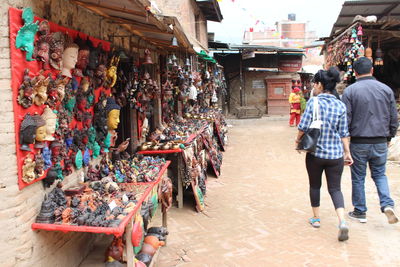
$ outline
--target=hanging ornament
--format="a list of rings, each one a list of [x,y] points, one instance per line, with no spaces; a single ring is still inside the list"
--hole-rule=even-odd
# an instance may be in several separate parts
[[[357,35],[360,36],[364,35],[363,34],[363,29],[361,25],[361,23],[358,27]]]
[[[357,33],[355,27],[354,29],[353,27],[352,32],[350,40],[350,43],[354,43],[357,37]]]
[[[378,47],[375,53],[375,61],[374,65],[378,66],[382,66],[384,65],[383,58],[383,53],[380,47],[380,36],[378,42]]]
[[[358,57],[363,57],[365,54],[365,49],[363,45],[361,44],[358,50]]]

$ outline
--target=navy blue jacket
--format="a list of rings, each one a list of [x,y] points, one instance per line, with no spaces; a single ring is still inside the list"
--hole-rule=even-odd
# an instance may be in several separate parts
[[[353,137],[371,138],[384,137],[389,138],[395,136],[398,128],[398,119],[396,103],[392,89],[386,85],[378,81],[373,76],[361,77],[353,84],[346,88],[342,97],[342,100],[345,104],[347,108],[347,112],[350,136]]]

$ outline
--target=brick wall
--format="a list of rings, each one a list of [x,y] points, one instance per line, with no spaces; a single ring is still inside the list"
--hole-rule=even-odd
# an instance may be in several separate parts
[[[10,57],[9,48],[8,6],[19,8],[31,7],[36,16],[45,17],[49,13],[49,20],[64,26],[79,30],[100,39],[109,40],[108,35],[112,33],[119,34],[128,34],[125,30],[119,26],[108,23],[100,17],[82,8],[72,4],[66,0],[45,0],[41,1],[27,0],[8,0],[9,5],[5,4],[0,6],[0,132],[0,224],[1,231],[0,240],[0,252],[1,266],[35,266],[52,267],[57,266],[64,267],[78,266],[91,248],[95,235],[82,233],[70,233],[66,234],[58,232],[32,231],[31,226],[40,209],[45,193],[52,189],[44,190],[41,181],[25,188],[21,192],[18,188],[15,145],[15,138],[11,83]],[[82,172],[78,172],[64,179],[65,188],[76,183]],[[72,14],[72,24],[67,23],[67,14]],[[114,43],[119,46],[124,45],[116,39]],[[50,6],[50,12],[46,12],[45,5]]]
[[[208,50],[207,22],[204,16],[194,0],[156,0],[155,2],[164,15],[177,17],[177,18],[181,25],[190,42],[196,46],[199,46],[199,44]],[[200,33],[200,39],[196,39],[196,23],[199,25]],[[196,21],[196,15],[198,15],[198,20]]]

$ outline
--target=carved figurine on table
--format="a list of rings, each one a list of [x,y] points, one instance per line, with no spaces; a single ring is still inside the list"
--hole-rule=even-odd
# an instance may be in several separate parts
[[[29,76],[29,69],[25,69],[23,82],[20,86],[19,89],[19,93],[17,101],[24,108],[29,108],[33,103],[33,95],[34,91],[31,78]]]
[[[79,46],[78,45],[74,43],[70,43],[69,45],[68,43],[64,49],[62,57],[62,67],[61,74],[66,77],[72,78],[71,71],[73,69],[74,69],[78,59]]]
[[[171,179],[166,176],[162,178],[162,183],[161,185],[159,194],[161,197],[162,208],[163,212],[166,212],[171,208],[172,204],[172,189],[173,191],[172,183]]]
[[[18,31],[16,38],[16,48],[21,49],[21,50],[26,52],[26,60],[29,61],[33,61],[34,59],[32,58],[34,50],[34,39],[35,35],[39,28],[38,21],[34,22],[34,16],[32,11],[31,8],[24,8],[22,15],[22,19],[24,20],[24,24]]]
[[[22,179],[25,183],[29,183],[36,179],[35,168],[36,164],[31,155],[29,155],[24,159],[24,163],[22,169]]]
[[[78,57],[77,61],[76,66],[73,72],[75,76],[82,77],[84,76],[83,73],[86,69],[89,62],[90,50],[89,46],[87,45],[85,41],[81,39],[79,35],[78,34],[78,38],[75,41],[75,42],[79,47]]]
[[[57,115],[48,107],[46,107],[41,117],[45,121],[46,131],[46,137],[43,139],[46,141],[53,141],[55,140],[54,136],[53,136],[56,130],[57,119]]]
[[[33,79],[32,84],[33,82],[34,92],[34,104],[38,106],[40,106],[46,103],[48,97],[47,94],[47,88],[50,82],[50,77],[46,77],[42,75],[42,71],[40,74]]]
[[[35,57],[38,61],[42,62],[42,69],[47,70],[51,69],[50,68],[50,62],[49,64],[50,56],[50,28],[49,24],[47,20],[45,20],[39,23],[39,35],[40,35],[37,42],[35,46],[35,54],[34,52]]]
[[[113,88],[117,80],[117,69],[119,62],[120,59],[119,56],[113,56],[110,63],[109,67],[107,70],[106,75],[106,79],[105,84],[104,84],[106,88]]]
[[[34,143],[36,135],[36,131],[37,127],[36,123],[33,117],[29,114],[29,113],[25,115],[24,119],[21,124],[20,129],[20,150],[28,151],[32,151],[29,147],[29,145]]]
[[[51,224],[55,222],[55,217],[54,213],[55,211],[55,207],[53,202],[52,199],[47,196],[45,196],[45,198],[43,202],[42,203],[40,211],[36,218],[35,222],[38,223],[40,223]]]
[[[39,115],[37,114],[33,116],[32,117],[35,122],[37,129],[36,127],[35,140],[35,148],[44,148],[47,134],[46,133],[46,121]]]

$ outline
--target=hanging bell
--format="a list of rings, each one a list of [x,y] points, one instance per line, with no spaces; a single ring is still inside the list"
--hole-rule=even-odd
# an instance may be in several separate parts
[[[382,66],[384,65],[383,60],[383,53],[381,49],[382,48],[378,48],[375,53],[375,61],[374,65],[378,66]]]
[[[189,67],[190,65],[191,67],[190,59],[188,58],[186,58],[186,61],[185,66]]]
[[[141,64],[153,64],[150,51],[147,49],[144,51],[145,56],[144,58],[144,62]]]
[[[167,63],[167,65],[173,65],[172,59],[169,57]]]
[[[173,61],[173,67],[178,67],[177,62],[175,61]]]
[[[174,53],[172,56],[172,61],[176,61],[177,59],[177,58]]]
[[[172,46],[177,47],[178,46],[178,42],[176,37],[174,36],[172,39],[171,47]]]

